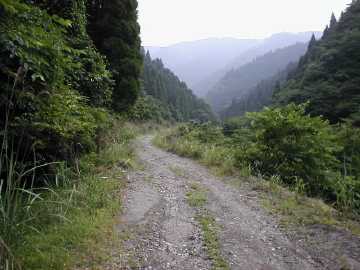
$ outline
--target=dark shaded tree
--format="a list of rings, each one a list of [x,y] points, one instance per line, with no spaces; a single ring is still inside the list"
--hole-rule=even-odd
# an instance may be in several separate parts
[[[333,12],[331,16],[329,28],[332,29],[334,29],[337,24],[337,20],[334,13]]]
[[[112,100],[112,106],[115,111],[122,111],[129,108],[137,99],[140,89],[140,83],[139,78],[141,73],[142,63],[142,56],[140,50],[140,46],[141,42],[139,37],[140,29],[137,19],[137,6],[138,4],[136,0],[89,0],[87,3],[87,10],[89,15],[88,32],[94,43],[101,53],[105,55],[108,59],[115,83]]]

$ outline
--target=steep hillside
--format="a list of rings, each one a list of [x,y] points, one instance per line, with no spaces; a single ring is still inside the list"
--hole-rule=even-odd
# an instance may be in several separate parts
[[[304,32],[302,33],[281,33],[275,34],[263,40],[261,40],[253,47],[238,55],[229,61],[227,62],[225,66],[218,66],[216,71],[211,74],[208,74],[208,76],[194,86],[195,91],[203,96],[205,96],[227,72],[234,68],[238,68],[250,62],[256,58],[265,54],[271,51],[279,49],[299,43],[305,43],[309,41],[313,33],[314,32]],[[322,34],[321,32],[315,32],[314,31],[316,37],[320,38]]]
[[[207,99],[213,108],[215,110],[219,112],[231,104],[233,99],[238,99],[246,94],[260,82],[273,76],[285,68],[289,63],[298,61],[301,56],[306,52],[307,44],[305,43],[297,43],[297,44],[271,52],[257,58],[250,63],[229,72],[223,77],[207,95]]]
[[[301,60],[298,68],[285,87],[278,92],[275,99],[278,104],[286,104],[291,102],[300,103],[311,101],[307,111],[314,115],[323,115],[333,123],[337,122],[344,118],[350,118],[354,120],[357,125],[360,125],[360,1],[356,0],[349,7],[345,13],[343,13],[339,21],[332,15],[330,26],[326,28],[323,38],[320,41],[312,40],[307,53]]]
[[[243,52],[256,45],[260,41],[252,39],[245,39],[225,38],[221,39],[213,38],[212,39],[208,39],[190,42],[185,42],[166,47],[146,47],[154,58],[160,58],[164,63],[167,66],[177,74],[181,80],[184,80],[191,88],[203,79],[214,72],[220,67],[223,67]]]
[[[261,111],[264,107],[272,104],[272,99],[274,92],[285,84],[289,75],[296,69],[298,63],[290,63],[284,70],[278,73],[274,76],[268,79],[261,81],[257,86],[252,89],[246,94],[240,98],[233,101],[230,106],[220,113],[221,118],[225,119],[238,116],[243,116],[246,112],[250,112]]]
[[[160,59],[152,60],[149,52],[147,52],[144,58],[144,69],[142,77],[143,85],[143,95],[137,102],[129,114],[132,118],[161,120],[161,119],[181,121],[197,120],[202,121],[214,121],[215,118],[209,105],[202,100],[196,97],[186,84],[179,79],[172,71],[166,68]]]

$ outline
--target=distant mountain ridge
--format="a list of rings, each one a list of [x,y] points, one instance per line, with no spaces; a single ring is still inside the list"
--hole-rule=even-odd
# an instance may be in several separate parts
[[[237,68],[270,51],[285,47],[300,42],[308,42],[313,32],[305,32],[303,33],[280,33],[264,39],[249,39],[227,38],[211,38],[202,40],[185,42],[163,47],[149,46],[144,48],[150,51],[153,58],[160,58],[181,80],[185,81],[197,96],[205,97],[207,93],[227,72],[233,68]],[[320,36],[321,32],[314,32],[316,36]]]
[[[224,38],[220,39],[216,38],[212,38],[197,41],[180,43],[166,47],[145,47],[145,49],[149,51],[153,58],[160,58],[164,63],[167,66],[177,74],[180,79],[184,81],[192,88],[204,78],[218,69],[231,61],[240,54],[256,45],[260,41],[253,39],[246,39]]]
[[[286,83],[289,76],[292,73],[297,69],[298,62],[291,62],[286,68],[270,78],[260,81],[256,86],[245,93],[241,98],[233,100],[231,105],[223,111],[219,113],[222,119],[226,119],[234,117],[242,116],[248,112],[260,111],[266,106],[272,105],[274,92],[280,89]]]
[[[297,44],[273,51],[267,53],[262,56],[258,57],[251,62],[236,69],[230,70],[213,88],[207,95],[206,99],[213,109],[218,112],[222,111],[233,103],[233,100],[239,99],[246,95],[253,88],[262,81],[270,78],[286,68],[291,62],[297,62],[306,52],[308,43],[297,43]]]

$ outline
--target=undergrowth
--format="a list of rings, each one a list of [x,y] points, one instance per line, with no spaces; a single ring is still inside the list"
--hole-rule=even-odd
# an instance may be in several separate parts
[[[107,259],[107,247],[117,242],[113,230],[116,221],[115,217],[121,210],[120,193],[126,182],[125,177],[126,170],[134,165],[134,159],[130,143],[140,129],[131,124],[117,123],[107,134],[104,138],[103,147],[98,154],[92,153],[82,157],[74,168],[70,168],[62,163],[56,164],[56,172],[55,180],[49,182],[47,186],[41,188],[22,186],[22,177],[32,172],[19,173],[16,169],[16,159],[11,160],[1,159],[1,167],[6,165],[7,179],[1,180],[0,215],[0,254],[0,269],[8,270],[17,269],[55,269],[73,269],[73,267],[94,267]]]
[[[250,182],[250,187],[254,190],[261,192],[262,205],[271,213],[280,216],[281,225],[288,227],[294,225],[303,226],[320,224],[344,228],[359,236],[360,234],[360,226],[357,215],[347,212],[338,211],[333,207],[320,199],[308,197],[302,193],[300,193],[296,190],[290,190],[279,183],[272,180],[268,181],[257,178],[253,178]]]
[[[358,149],[360,144],[358,139],[359,129],[353,128],[347,124],[340,126],[330,126],[328,122],[319,117],[312,118],[304,114],[305,105],[298,106],[290,105],[285,108],[268,109],[263,112],[251,114],[244,118],[232,120],[221,127],[210,124],[186,124],[163,131],[153,140],[156,145],[168,151],[176,153],[182,156],[192,158],[209,167],[218,174],[228,176],[236,180],[230,182],[237,185],[246,184],[264,194],[264,205],[273,213],[281,214],[285,224],[325,224],[344,227],[358,234],[360,230],[359,219],[360,191],[359,170],[357,166],[359,156]]]

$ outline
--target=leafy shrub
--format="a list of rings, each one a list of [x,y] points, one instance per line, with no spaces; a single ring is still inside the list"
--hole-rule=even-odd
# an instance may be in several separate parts
[[[306,105],[297,105],[291,104],[282,108],[266,109],[262,112],[258,113],[252,113],[247,116],[251,119],[251,130],[254,134],[254,140],[242,156],[247,161],[258,171],[265,176],[279,175],[286,184],[294,185],[297,179],[302,179],[306,186],[307,191],[311,194],[327,194],[331,193],[329,179],[331,179],[333,171],[339,164],[335,156],[341,147],[328,122],[319,117],[311,117],[305,114]]]
[[[0,26],[2,30],[0,37],[0,124],[1,130],[8,121],[9,142],[13,141],[17,142],[17,151],[23,155],[20,159],[31,165],[34,161],[34,153],[39,164],[50,161],[65,160],[71,161],[81,153],[93,149],[96,143],[95,139],[104,127],[104,123],[108,123],[106,110],[88,106],[104,106],[110,102],[112,85],[110,73],[106,68],[105,60],[97,53],[86,34],[74,30],[77,27],[85,29],[83,24],[77,24],[73,27],[73,23],[54,14],[50,14],[44,9],[38,8],[36,4],[26,4],[18,0],[11,1],[3,0],[0,3],[1,8]]]
[[[254,136],[254,132],[250,129],[251,125],[250,119],[246,117],[238,117],[230,120],[224,123],[223,130],[225,137],[225,144],[230,148],[237,148],[239,153],[245,152],[251,142],[255,140]]]
[[[249,122],[247,118],[245,117],[233,117],[235,118],[231,118],[225,121],[223,125],[223,132],[225,136],[232,136],[238,131],[249,127]]]
[[[270,181],[276,180],[276,185],[283,184],[290,186],[297,193],[321,197],[344,210],[360,212],[360,181],[359,177],[360,137],[360,129],[353,128],[349,123],[334,127],[320,117],[311,117],[305,113],[307,104],[299,105],[291,104],[281,108],[268,108],[261,112],[248,114],[245,118],[235,118],[224,123],[222,129],[210,124],[183,124],[172,130],[164,136],[156,138],[156,143],[160,146],[181,155],[198,159],[208,166],[215,166],[223,174],[235,173],[242,176],[249,176],[253,174],[260,174]]]
[[[209,123],[200,124],[196,124],[191,127],[192,128],[187,136],[195,138],[197,140],[201,143],[210,143],[215,144],[221,142],[223,138],[223,136],[221,128],[213,124],[208,122]]]
[[[227,168],[231,167],[233,160],[233,151],[229,148],[214,146],[209,146],[204,149],[203,157],[202,161],[207,165],[212,166],[222,166],[226,164]]]
[[[338,153],[337,157],[342,164],[341,169],[342,167],[342,174],[346,176],[353,176],[358,179],[360,179],[360,128],[356,128],[350,123],[345,123],[336,127],[336,131],[339,137],[339,140],[342,146],[342,151]]]
[[[128,118],[137,121],[147,121],[152,120],[158,122],[165,120],[173,120],[170,110],[161,102],[150,96],[140,96],[137,100],[133,107],[130,108],[127,113]]]

